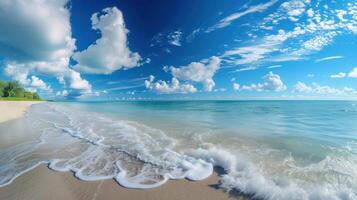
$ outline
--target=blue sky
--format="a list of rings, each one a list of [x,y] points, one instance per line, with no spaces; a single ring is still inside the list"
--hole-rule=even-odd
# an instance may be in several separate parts
[[[43,1],[36,0],[2,0],[0,4],[0,79],[17,80],[29,90],[36,91],[48,99],[111,100],[188,99],[357,99],[357,3],[352,0],[327,1],[293,0],[264,0],[188,1],[149,1],[137,0],[107,1],[103,0],[86,2],[75,0]]]

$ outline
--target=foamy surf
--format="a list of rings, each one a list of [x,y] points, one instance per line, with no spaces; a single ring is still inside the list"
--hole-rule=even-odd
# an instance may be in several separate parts
[[[48,163],[49,168],[58,171],[72,171],[76,177],[82,180],[89,181],[108,179],[114,178],[118,183],[125,187],[136,188],[153,188],[163,184],[170,179],[181,179],[185,178],[197,181],[205,179],[212,174],[213,168],[211,164],[199,159],[177,153],[168,147],[174,143],[173,139],[166,137],[162,132],[141,125],[141,127],[135,127],[123,121],[113,121],[102,116],[93,116],[88,113],[71,114],[69,110],[50,105],[45,108],[37,108],[45,113],[44,116],[37,116],[36,120],[42,122],[36,125],[43,133],[39,142],[31,144],[31,148],[18,152],[19,147],[14,147],[13,151],[9,150],[1,152],[2,157],[11,154],[13,159],[3,159],[1,164],[0,173],[1,178],[0,183],[3,186],[9,184],[17,175],[29,170],[42,163]],[[29,159],[25,162],[21,161],[45,149],[51,151],[46,155]],[[162,139],[153,139],[149,132],[151,132]],[[53,121],[53,119],[62,119],[59,121]],[[98,123],[98,126],[92,124],[94,122]],[[100,132],[101,136],[95,133]]]
[[[291,153],[259,146],[240,147],[231,136],[226,136],[220,144],[216,144],[206,137],[199,137],[198,141],[188,141],[196,144],[194,148],[190,146],[185,149],[178,138],[170,137],[163,131],[145,125],[137,122],[120,120],[103,115],[70,108],[62,105],[52,104],[35,106],[28,117],[32,122],[32,128],[42,133],[39,139],[12,147],[0,150],[0,185],[4,186],[9,184],[17,177],[41,164],[46,163],[50,169],[58,171],[71,171],[80,180],[91,181],[113,179],[121,185],[128,188],[134,188],[147,189],[161,186],[171,179],[188,179],[194,181],[199,181],[208,177],[213,173],[214,167],[220,167],[224,170],[218,186],[228,191],[234,190],[253,198],[260,199],[304,199],[308,200],[323,199],[334,199],[339,200],[357,199],[357,173],[356,144],[352,142],[342,149],[329,149],[332,153],[322,159],[307,163],[299,161]]]

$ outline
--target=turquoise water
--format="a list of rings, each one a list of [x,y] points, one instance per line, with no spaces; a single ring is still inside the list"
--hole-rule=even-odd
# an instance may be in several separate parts
[[[185,178],[198,181],[210,175],[215,166],[222,167],[226,173],[221,175],[219,186],[228,191],[233,189],[259,199],[357,199],[357,102],[349,101],[158,101],[146,102],[73,102],[51,103],[33,106],[22,124],[41,134],[30,145],[21,143],[10,147],[0,149],[0,184],[4,185],[8,184],[21,173],[41,163],[49,163],[49,168],[60,171],[73,171],[78,178],[88,181],[113,178],[121,185],[131,188],[146,188],[157,187],[163,184],[169,179]],[[10,162],[8,156],[14,157]],[[41,156],[34,156],[41,152]]]
[[[195,134],[203,134],[203,132],[212,132],[212,134],[227,134],[238,137],[247,137],[261,141],[279,148],[285,148],[293,153],[314,156],[314,152],[304,151],[314,146],[317,150],[321,148],[328,147],[343,148],[357,141],[357,102],[339,101],[167,101],[169,102],[118,102],[110,103],[100,102],[71,104],[71,106],[77,107],[88,111],[104,113],[120,119],[124,119],[136,121],[171,132],[177,132],[176,134],[191,132]],[[321,151],[320,154],[325,154],[325,151]]]

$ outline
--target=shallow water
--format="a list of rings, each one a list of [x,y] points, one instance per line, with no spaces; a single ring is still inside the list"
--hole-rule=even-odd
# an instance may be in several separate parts
[[[132,188],[152,188],[163,184],[169,179],[179,179],[202,180],[211,174],[215,165],[225,169],[226,174],[221,176],[220,187],[229,190],[235,189],[248,195],[262,199],[357,199],[357,103],[345,101],[169,101],[163,102],[108,102],[52,103],[33,105],[25,118],[14,122],[0,125],[0,185],[8,184],[21,173],[28,170],[41,163],[49,163],[49,167],[58,171],[74,171],[76,177],[87,181],[113,178],[121,185]],[[27,130],[31,130],[31,137],[27,136],[26,140],[20,139],[5,140],[12,131],[21,138]]]

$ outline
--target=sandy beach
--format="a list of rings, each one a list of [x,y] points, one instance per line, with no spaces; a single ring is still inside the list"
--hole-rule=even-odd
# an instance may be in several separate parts
[[[31,200],[63,199],[70,200],[99,200],[122,199],[152,200],[165,199],[179,200],[183,199],[188,200],[196,200],[203,199],[207,200],[240,199],[240,198],[230,196],[228,193],[216,187],[220,177],[216,173],[205,180],[196,182],[185,180],[172,180],[157,188],[143,190],[139,189],[128,189],[121,186],[112,179],[99,181],[82,181],[74,177],[71,172],[56,172],[50,169],[45,165],[41,165],[21,175],[10,184],[0,188],[0,199],[12,200],[16,199]],[[7,122],[23,116],[27,108],[38,102],[14,102],[0,101],[0,109],[2,113],[0,117],[0,122]]]
[[[41,103],[40,101],[0,101],[0,112],[1,110],[0,119],[0,123],[8,121],[13,120],[20,117],[24,115],[27,108],[34,104]]]
[[[105,200],[124,199],[147,200],[213,200],[236,199],[242,199],[235,197],[229,196],[229,194],[220,189],[214,188],[218,180],[218,176],[215,174],[203,181],[195,182],[184,180],[173,180],[168,182],[162,186],[157,188],[143,190],[137,189],[128,189],[120,186],[112,179],[108,180],[88,182],[79,180],[74,177],[72,173],[68,172],[57,172],[50,170],[44,165],[40,165],[31,171],[24,174],[17,178],[10,185],[0,188],[0,199],[12,200],[13,199],[40,200],[55,199],[78,200]]]

